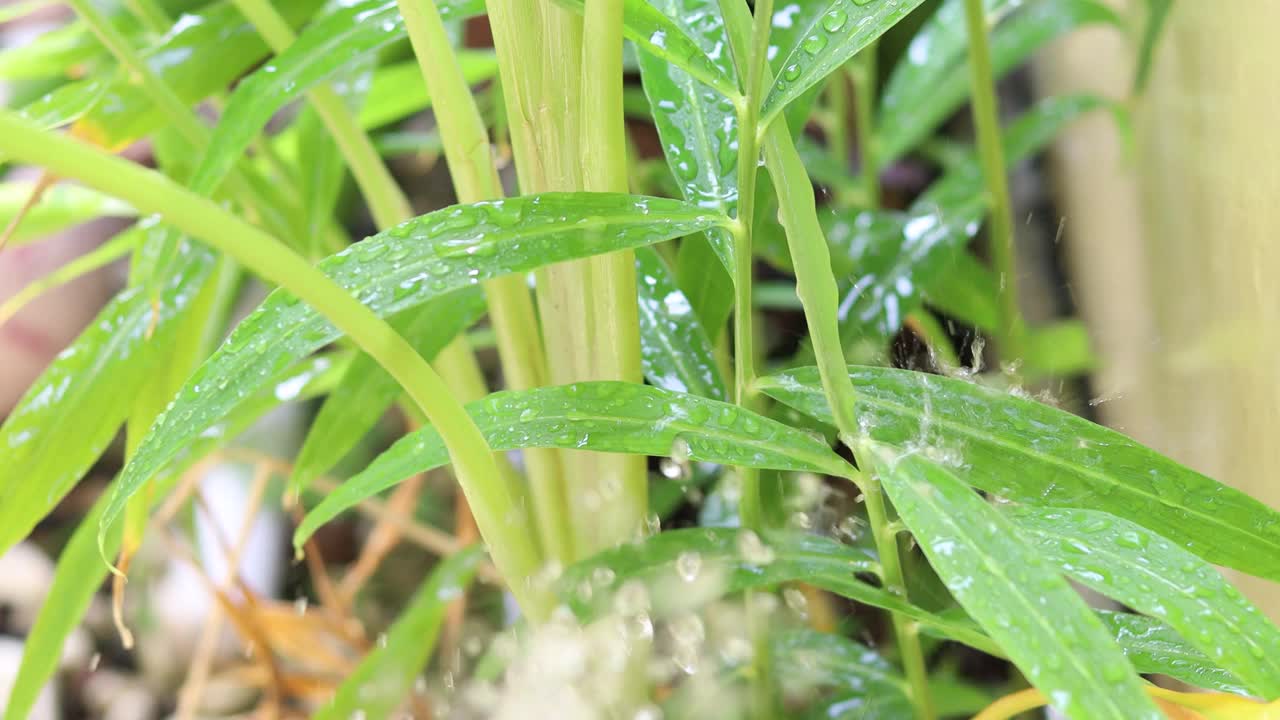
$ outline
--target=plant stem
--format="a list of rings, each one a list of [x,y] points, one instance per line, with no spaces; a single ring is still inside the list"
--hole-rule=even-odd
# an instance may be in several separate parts
[[[162,7],[153,0],[126,0],[126,4],[132,13],[138,17],[145,27],[153,33],[162,34],[168,31],[173,22]]]
[[[778,113],[766,128],[739,128],[742,134],[756,131],[763,135],[766,163],[775,184],[781,219],[791,253],[796,280],[796,291],[803,307],[825,393],[843,443],[854,449],[861,433],[855,414],[856,397],[843,355],[837,319],[839,293],[831,267],[830,252],[817,216],[813,187],[782,114]],[[871,478],[863,486],[870,521],[884,570],[887,590],[906,597],[896,539],[889,527],[878,482]],[[917,716],[923,720],[931,720],[934,715],[916,627],[893,613],[893,623]],[[732,48],[746,48],[750,19],[745,3],[721,0]],[[764,68],[764,81],[772,81],[771,74]]]
[[[983,0],[964,0],[967,33],[969,37],[969,60],[972,88],[972,115],[976,130],[981,167],[991,204],[990,250],[994,268],[1000,280],[1001,328],[1010,360],[1016,360],[1022,354],[1023,328],[1018,302],[1012,211],[1008,187],[995,90],[995,77],[992,69]]]
[[[874,124],[877,90],[876,85],[878,73],[877,64],[877,43],[873,42],[858,53],[850,70],[855,84],[856,133],[860,161],[859,166],[865,200],[873,209],[880,206],[879,162]]]
[[[493,163],[490,140],[480,113],[459,66],[435,3],[431,0],[400,0],[401,13],[433,103],[447,162],[458,199],[466,204],[503,197],[503,191]],[[485,283],[484,288],[506,383],[510,389],[528,389],[548,384],[544,351],[529,293],[523,277],[509,276]],[[535,515],[543,549],[553,559],[565,565],[574,559],[567,502],[558,455],[554,450],[530,448],[524,451]]]
[[[313,307],[379,362],[407,391],[441,435],[460,482],[498,565],[523,608],[537,617],[550,612],[552,602],[548,594],[525,581],[539,570],[540,558],[527,541],[531,531],[525,513],[504,483],[482,434],[438,374],[388,324],[317,269],[271,235],[224,210],[215,203],[177,185],[161,175],[95,149],[72,138],[44,132],[7,112],[0,112],[0,151],[17,161],[31,163],[126,200],[142,212],[161,214],[166,222],[230,255],[252,272],[288,290]]]
[[[628,192],[628,180],[622,86],[623,0],[588,0],[585,6],[580,64],[582,71],[579,114],[581,137],[579,158],[582,188],[589,191]],[[586,259],[577,264],[594,293],[580,299],[590,298],[591,311],[588,316],[594,338],[591,349],[589,378],[642,382],[635,262],[634,254],[628,250]],[[592,454],[599,478],[578,477],[578,481],[603,501],[603,513],[580,530],[589,538],[582,550],[593,551],[613,546],[631,538],[642,526],[649,502],[646,463],[643,456]]]

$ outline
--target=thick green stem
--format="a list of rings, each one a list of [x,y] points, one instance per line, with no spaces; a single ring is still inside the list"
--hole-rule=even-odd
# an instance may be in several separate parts
[[[531,531],[523,509],[504,483],[484,437],[448,387],[414,349],[385,322],[312,265],[264,231],[231,214],[213,202],[176,185],[162,175],[97,150],[70,137],[44,132],[7,112],[0,112],[0,152],[17,161],[34,164],[130,202],[139,211],[160,214],[168,224],[221,250],[264,279],[285,288],[316,309],[380,363],[403,386],[439,432],[496,563],[522,606],[535,616],[545,616],[553,604],[548,594],[527,582],[539,570],[540,558],[527,541]]]
[[[400,0],[401,13],[431,97],[435,100],[435,114],[454,187],[459,200],[468,204],[503,197],[503,191],[494,166],[489,136],[451,45],[436,5],[432,0]],[[484,287],[506,383],[510,389],[527,389],[547,385],[545,354],[528,290],[522,277],[511,276],[488,282]],[[574,559],[567,501],[558,454],[552,449],[528,449],[524,452],[541,545],[551,558],[565,565]]]
[[[966,23],[969,40],[969,60],[972,88],[972,115],[976,130],[978,150],[985,183],[991,203],[990,251],[994,268],[1000,280],[1001,328],[1009,359],[1016,360],[1021,355],[1023,327],[1018,301],[1012,211],[1007,180],[995,88],[995,76],[992,69],[983,0],[964,0]]]

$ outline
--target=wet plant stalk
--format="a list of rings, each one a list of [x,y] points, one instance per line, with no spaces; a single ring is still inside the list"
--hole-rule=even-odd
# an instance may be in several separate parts
[[[964,0],[972,91],[972,115],[976,130],[978,151],[986,188],[991,202],[990,251],[995,272],[1000,280],[999,293],[1001,308],[1001,334],[1009,360],[1017,360],[1022,353],[1023,327],[1018,301],[1012,212],[1007,180],[995,88],[995,77],[992,69],[983,0]]]
[[[767,166],[774,181],[780,213],[796,275],[796,290],[805,314],[823,386],[842,441],[854,449],[861,433],[854,413],[856,397],[843,355],[837,319],[839,296],[825,237],[817,217],[813,187],[781,112],[767,126],[756,131],[762,137]],[[867,476],[861,484],[888,591],[906,597],[897,543],[885,511],[882,491],[877,480]],[[934,715],[917,627],[908,619],[892,613],[892,621],[918,718],[931,720]],[[732,47],[746,48],[752,20],[744,3],[722,0],[721,4]],[[772,81],[769,71],[762,70],[764,82]],[[740,133],[751,132],[745,126]]]
[[[734,314],[733,318],[735,403],[750,409],[755,376],[753,281],[754,270],[753,233],[754,206],[760,149],[757,131],[771,24],[773,0],[758,0],[753,17],[749,44],[742,34],[730,34],[730,47],[745,94],[734,99],[739,129],[737,167],[739,198],[736,221],[733,226],[734,246]],[[767,610],[762,606],[756,593],[748,592],[745,598],[749,636],[753,648],[751,664],[752,715],[761,720],[774,717],[777,705]],[[765,526],[759,473],[755,468],[738,468],[741,490],[739,510],[743,527],[753,531],[762,530]],[[738,5],[735,0],[721,0],[722,16],[737,10],[723,7],[730,4]]]
[[[228,254],[257,275],[288,290],[322,314],[374,358],[399,382],[433,423],[445,443],[458,478],[490,547],[495,561],[521,605],[536,615],[550,612],[552,601],[546,592],[524,581],[539,570],[540,558],[527,541],[532,531],[525,512],[502,479],[485,439],[445,382],[394,329],[308,262],[266,232],[156,173],[67,137],[44,132],[6,111],[0,111],[0,152],[17,161],[34,164],[130,202],[138,211],[159,214],[164,221]]]
[[[394,226],[413,217],[411,205],[354,115],[333,89],[322,85],[307,93],[307,98],[331,134],[368,204],[376,224],[381,228]],[[476,359],[464,337],[459,337],[440,351],[433,364],[462,401],[467,402],[484,397],[488,390]],[[283,16],[267,0],[233,0],[237,8],[245,15],[276,53],[284,51],[297,37]],[[496,455],[495,464],[501,475],[498,480],[505,484],[510,495],[517,498],[523,494],[520,481],[504,455]],[[516,582],[525,582],[527,578],[508,578]]]
[[[400,0],[401,12],[430,94],[436,101],[436,114],[448,166],[459,201],[469,203],[501,198],[504,194],[493,163],[489,137],[474,99],[460,69],[434,0]],[[509,389],[524,390],[548,384],[545,355],[529,293],[523,277],[514,275],[485,282],[484,288],[504,374]],[[552,449],[529,448],[523,452],[529,477],[530,493],[542,547],[547,558],[566,565],[574,559],[568,508],[558,454]]]

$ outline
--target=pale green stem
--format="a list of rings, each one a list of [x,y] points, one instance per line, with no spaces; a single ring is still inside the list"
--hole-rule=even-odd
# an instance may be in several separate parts
[[[431,0],[400,0],[401,13],[433,103],[449,171],[459,200],[468,203],[501,198],[504,194],[494,166],[488,133],[457,60],[435,3]],[[544,351],[529,293],[523,277],[511,276],[487,282],[484,287],[506,383],[510,389],[528,389],[548,384]],[[544,552],[564,565],[574,559],[567,501],[558,454],[552,449],[528,449],[524,453],[537,525]]]
[[[1009,360],[1017,360],[1022,353],[1023,327],[1018,301],[1012,210],[1007,180],[995,88],[995,77],[991,63],[983,0],[964,0],[966,23],[969,40],[969,60],[972,88],[972,115],[976,130],[978,151],[987,192],[991,202],[990,251],[995,272],[1000,280],[1001,328]]]
[[[539,569],[541,560],[528,541],[531,532],[525,512],[504,482],[482,434],[448,387],[425,360],[388,324],[326,276],[271,235],[161,175],[95,149],[72,138],[41,131],[6,111],[0,113],[0,152],[17,161],[34,164],[125,200],[142,212],[159,214],[170,225],[225,252],[255,274],[288,290],[322,314],[381,364],[406,390],[440,434],[494,560],[522,606],[534,616],[546,616],[553,602],[547,593],[527,582]]]
[[[877,43],[873,42],[859,52],[851,69],[855,84],[856,101],[856,134],[860,159],[859,168],[866,202],[872,207],[880,207],[879,161],[874,123],[876,98],[877,62]]]

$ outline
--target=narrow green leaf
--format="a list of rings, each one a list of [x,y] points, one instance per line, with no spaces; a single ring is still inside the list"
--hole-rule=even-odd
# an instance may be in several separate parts
[[[640,53],[639,60],[642,83],[667,162],[685,199],[702,207],[718,210],[728,218],[737,215],[737,112],[731,100],[700,82],[677,65],[650,53]],[[727,49],[727,35],[715,0],[651,0],[653,5],[683,32],[687,33],[699,46],[719,72],[727,77],[734,77],[734,70]],[[726,269],[732,272],[734,267],[732,240],[726,232],[711,232],[706,235]]]
[[[1133,94],[1140,94],[1145,90],[1153,65],[1157,45],[1173,6],[1173,0],[1146,0],[1147,16],[1143,32],[1133,84]]]
[[[792,101],[842,66],[858,52],[881,36],[921,4],[924,0],[900,0],[896,2],[872,2],[853,0],[833,0],[822,14],[803,29],[799,43],[781,64],[781,69],[763,104],[761,111],[761,127],[765,126]]]
[[[88,470],[120,428],[140,387],[147,383],[155,358],[146,336],[154,322],[153,342],[163,343],[207,279],[214,263],[212,255],[199,247],[187,245],[165,272],[172,282],[166,283],[158,298],[158,316],[153,316],[152,299],[137,286],[125,290],[112,299],[80,336],[55,359],[31,387],[0,428],[0,553],[28,534]],[[67,442],[67,428],[76,428],[75,442]]]
[[[679,67],[700,82],[724,96],[732,98],[741,95],[731,73],[726,73],[712,57],[721,58],[728,54],[728,47],[722,44],[709,54],[683,30],[680,24],[646,0],[623,0],[623,33],[625,38],[635,44],[638,49]],[[558,4],[579,14],[584,12],[584,0],[555,0]],[[711,19],[703,18],[700,22],[711,23]],[[701,26],[692,28],[699,33]]]
[[[467,406],[468,411],[493,450],[502,451],[538,447],[663,456],[676,455],[687,461],[782,470],[804,470],[846,477],[852,470],[819,438],[723,402],[638,384],[603,381],[517,391],[498,392]],[[401,439],[360,473],[347,481],[307,514],[294,536],[295,545],[300,545],[315,529],[344,511],[412,475],[445,465],[449,460],[436,429],[427,426]]]
[[[651,248],[640,248],[635,252],[639,306],[640,334],[644,375],[653,385],[673,391],[690,393],[717,400],[726,400],[729,396],[715,360],[710,341],[693,310],[690,300],[676,285],[671,273],[658,253]]]
[[[281,108],[300,98],[310,89],[361,62],[373,59],[381,50],[407,37],[396,0],[367,0],[331,12],[305,28],[292,45],[240,82],[228,101],[217,129],[206,150],[192,186],[200,189],[207,178],[222,179],[252,140]],[[444,19],[470,17],[484,12],[482,0],[459,0],[437,4]]]
[[[1029,329],[1025,341],[1024,361],[1026,370],[1030,376],[1046,374],[1062,376],[1088,372],[1096,367],[1097,360],[1092,351],[1092,346],[1086,326],[1081,320],[1069,319]]]
[[[1163,620],[1221,667],[1235,674],[1258,696],[1268,700],[1280,695],[1280,631],[1211,566],[1165,539],[1133,523],[1092,510],[1045,510],[1012,505],[1005,511],[1042,556],[1085,585],[1140,612]]]
[[[105,50],[83,22],[76,21],[61,27],[50,29],[36,37],[6,48],[0,54],[0,80],[28,80],[74,76],[77,69],[101,63],[109,57]],[[121,31],[131,35],[136,34],[138,26],[134,23],[127,27],[121,26]],[[0,7],[0,23],[8,22],[4,18],[10,14],[11,7]]]
[[[618,194],[550,193],[446,208],[393,227],[321,262],[318,268],[382,317],[392,315],[452,292],[498,276],[529,271],[539,266],[655,243],[706,229],[727,220],[678,201]],[[190,379],[124,471],[113,492],[113,504],[104,517],[104,527],[112,522],[125,501],[179,450],[225,416],[276,372],[340,337],[338,332],[325,318],[291,294],[278,290],[236,328],[229,339]]]
[[[1140,615],[1107,611],[1097,611],[1098,616],[1108,628],[1117,642],[1124,650],[1130,662],[1138,672],[1145,674],[1162,674],[1198,687],[1243,695],[1250,694],[1240,680],[1227,671],[1218,667],[1168,626],[1154,619]]]
[[[366,102],[359,114],[359,122],[366,129],[384,126],[431,107],[431,101],[419,66],[415,60],[379,68],[374,74]],[[459,49],[455,52],[462,75],[468,83],[477,83],[491,79],[497,75],[498,67],[496,56],[492,51],[484,51]],[[465,13],[454,12],[455,17]]]
[[[969,152],[904,213],[878,210],[848,211],[823,218],[825,231],[832,249],[833,269],[839,278],[852,277],[839,307],[842,340],[847,344],[860,340],[883,340],[899,330],[904,317],[919,308],[930,287],[939,286],[945,291],[962,282],[970,292],[990,290],[990,298],[971,298],[968,308],[982,314],[985,304],[995,305],[997,287],[990,273],[973,266],[964,250],[978,230],[989,208],[976,155]],[[1003,137],[1007,163],[1011,166],[1042,150],[1065,126],[1085,113],[1101,108],[1111,108],[1123,127],[1125,117],[1115,104],[1090,94],[1050,97],[1038,103],[1008,126]]]
[[[953,255],[951,266],[923,285],[924,301],[943,313],[980,330],[993,332],[998,328],[1000,310],[998,299],[998,283],[993,272],[979,261],[971,252],[961,252]]]
[[[23,658],[2,720],[20,720],[26,718],[40,691],[57,670],[67,636],[79,625],[108,573],[108,567],[100,557],[97,535],[99,521],[110,495],[103,493],[80,523],[59,556],[54,577],[45,602],[26,638]],[[267,412],[281,404],[278,394],[300,401],[324,392],[338,379],[346,364],[326,357],[316,357],[278,377],[278,387],[290,388],[289,393],[280,393],[273,388],[241,407],[219,432],[204,436],[195,448],[171,465],[164,474],[152,498],[158,502],[183,472],[216,447],[237,436]],[[119,549],[121,533],[118,525],[104,539],[103,552],[113,558]]]
[[[59,183],[47,189],[37,204],[31,208],[5,246],[15,247],[100,217],[128,218],[136,216],[136,211],[126,203],[93,190],[77,185]],[[9,181],[0,184],[0,228],[6,227],[28,200],[35,185],[35,181]]]
[[[615,610],[635,612],[621,607],[635,598],[617,597],[624,587],[638,584],[647,590],[647,612],[660,618],[722,596],[754,588],[774,587],[789,582],[801,581],[855,601],[899,613],[943,636],[996,655],[1001,651],[970,622],[952,620],[927,612],[882,589],[856,578],[855,573],[878,574],[878,564],[864,551],[824,537],[797,533],[769,533],[762,537],[736,528],[691,528],[665,532],[597,554],[568,568],[559,581],[559,593],[577,615],[588,621]]]
[[[185,16],[154,46],[141,52],[150,67],[184,102],[195,103],[224,88],[268,54],[267,48],[255,30],[230,2],[224,0]],[[78,128],[83,136],[104,147],[111,148],[121,147],[165,124],[165,114],[152,104],[145,90],[133,80],[125,70],[113,68],[106,77],[93,77],[64,86],[23,109],[23,115],[47,126],[55,126],[78,118]],[[320,0],[299,0],[282,4],[281,9],[291,23],[299,23],[320,5]],[[85,101],[92,101],[89,109],[84,107]]]
[[[716,342],[723,333],[732,308],[734,291],[731,277],[705,234],[692,236],[681,241],[676,258],[676,284],[688,298],[698,316],[699,322],[706,330],[711,341]]]
[[[441,562],[410,602],[408,607],[386,633],[385,641],[369,652],[338,688],[332,700],[313,715],[318,720],[346,720],[359,717],[390,718],[411,690],[416,677],[424,670],[434,650],[447,608],[451,601],[461,597],[472,580],[483,554],[480,546],[474,546],[454,554]]]
[[[1030,682],[1044,693],[1054,708],[1073,718],[1128,720],[1163,717],[1142,689],[1140,681],[1106,629],[1071,586],[1030,547],[1009,521],[953,474],[917,452],[902,453],[890,447],[868,442],[860,447],[861,456],[870,460],[895,507],[932,565],[962,607],[995,639]]]
[[[330,469],[358,443],[375,425],[401,392],[399,385],[371,356],[360,352],[340,383],[325,401],[312,424],[295,462],[291,483],[299,490]],[[391,325],[407,339],[424,359],[431,361],[444,346],[482,316],[485,310],[483,297],[478,288],[468,288],[430,302],[419,308],[413,308],[392,319]]]
[[[932,448],[968,468],[965,477],[975,487],[1012,501],[1039,506],[1098,510],[1133,521],[1209,561],[1280,581],[1280,514],[1243,493],[1185,467],[1112,430],[1032,400],[991,388],[954,379],[901,370],[851,366],[850,375],[858,392],[860,421],[873,440],[898,445],[913,443]],[[770,396],[829,424],[832,420],[815,368],[803,368],[760,380],[757,386]]]
[[[795,692],[797,688],[820,688],[827,691],[828,698],[819,702],[808,716],[836,720],[887,720],[910,717],[913,711],[908,695],[909,689],[906,681],[891,664],[874,650],[842,636],[805,629],[796,629],[772,635],[772,658],[775,666],[787,671],[780,673],[780,680],[789,692]]]
[[[887,81],[882,95],[876,127],[884,129],[880,149],[880,162],[887,165],[929,137],[940,124],[963,104],[970,91],[966,33],[963,15],[963,0],[947,0],[917,34]],[[988,22],[994,25],[989,39],[993,71],[999,76],[1020,65],[1034,52],[1063,34],[1085,25],[1106,23],[1122,29],[1125,25],[1113,10],[1093,0],[985,0]]]

